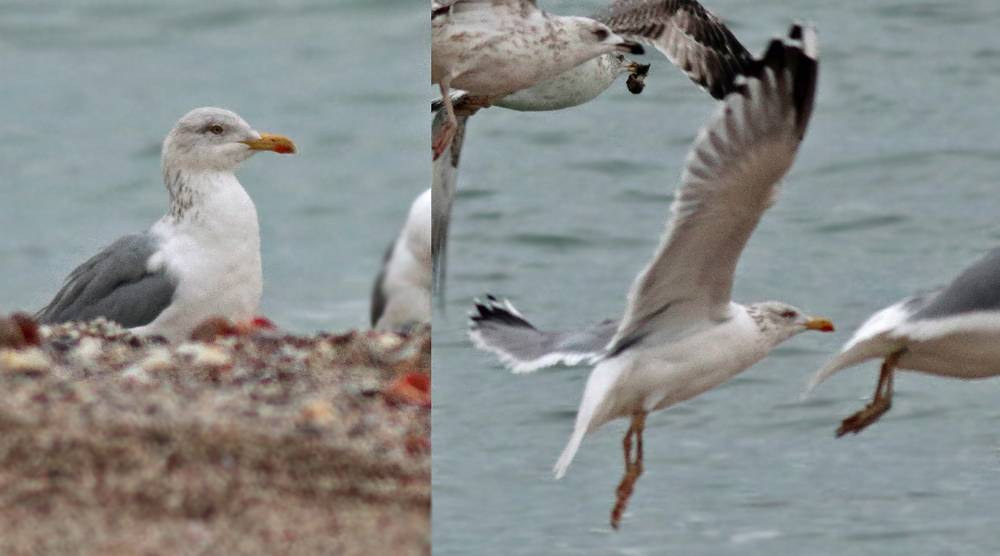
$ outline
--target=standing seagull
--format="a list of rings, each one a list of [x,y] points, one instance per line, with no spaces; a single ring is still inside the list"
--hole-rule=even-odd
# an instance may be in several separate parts
[[[867,407],[844,420],[836,432],[838,437],[848,433],[857,433],[872,424],[891,408],[894,372],[896,368],[955,378],[978,379],[1000,375],[1000,248],[995,248],[962,272],[946,286],[910,298],[890,306],[874,314],[858,329],[835,358],[818,371],[808,386],[807,395],[820,384],[839,371],[871,359],[882,358],[883,362],[873,400]]]
[[[833,331],[829,320],[809,317],[793,306],[773,301],[743,305],[730,301],[734,275],[739,256],[765,210],[772,205],[780,191],[779,181],[792,165],[813,109],[818,66],[818,40],[813,28],[792,25],[788,40],[772,40],[765,54],[738,91],[727,96],[718,116],[700,133],[688,157],[666,229],[654,258],[635,280],[629,293],[625,314],[605,354],[588,377],[571,438],[554,467],[557,479],[564,475],[586,434],[619,417],[631,417],[631,426],[624,438],[625,471],[611,517],[611,525],[616,529],[643,465],[643,432],[646,415],[698,395],[730,379],[767,356],[776,345],[805,330]],[[637,447],[634,460],[632,454],[633,437]]]
[[[174,342],[186,339],[194,328],[209,317],[222,317],[240,322],[255,317],[262,292],[259,225],[254,203],[233,174],[241,163],[260,150],[294,154],[296,146],[286,137],[257,133],[237,113],[212,107],[194,109],[177,122],[163,143],[161,161],[164,180],[170,199],[170,211],[145,232],[123,236],[75,269],[52,301],[35,316],[41,323],[50,324],[104,317],[142,335],[162,335]]]
[[[626,39],[651,45],[662,53],[694,82],[705,89],[716,99],[721,99],[735,88],[735,77],[743,74],[755,63],[752,56],[720,19],[694,0],[618,0],[590,17]],[[455,137],[464,135],[467,118],[490,104],[519,111],[551,111],[576,106],[592,100],[609,88],[622,73],[631,72],[628,83],[629,90],[636,94],[641,92],[649,65],[627,60],[621,53],[614,52],[599,56],[562,73],[505,96],[499,100],[476,97],[464,91],[456,91],[431,104],[435,114],[432,137],[440,137],[453,114],[457,119]],[[450,149],[449,156],[435,159],[434,182],[435,194],[433,267],[434,297],[443,304],[448,230],[461,150],[460,144]],[[447,171],[439,171],[440,158],[448,158]],[[449,183],[438,183],[446,177]]]
[[[447,118],[446,124],[432,144],[435,160],[447,149],[457,129],[457,121],[449,96],[451,87],[462,89],[489,102],[559,74],[601,54],[619,51],[642,54],[642,47],[615,34],[605,25],[589,18],[550,15],[540,10],[534,0],[432,0],[431,84],[438,84],[444,101]]]
[[[432,192],[429,188],[414,201],[405,224],[396,240],[390,245],[373,288],[371,308],[371,323],[374,328],[406,332],[415,325],[431,322],[431,230]]]

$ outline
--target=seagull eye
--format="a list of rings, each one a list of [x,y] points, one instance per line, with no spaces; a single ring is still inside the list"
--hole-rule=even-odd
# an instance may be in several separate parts
[[[793,318],[797,316],[796,312],[792,310],[786,310],[782,312],[780,316],[783,318],[789,319]]]
[[[602,28],[595,30],[594,34],[598,41],[603,41],[607,39],[609,35],[608,30]]]
[[[212,125],[209,129],[210,132],[216,135],[220,135],[224,132],[224,128],[220,125],[216,124],[217,125]]]

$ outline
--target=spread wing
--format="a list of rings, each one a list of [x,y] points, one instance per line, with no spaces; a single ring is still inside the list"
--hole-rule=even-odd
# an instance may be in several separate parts
[[[667,330],[677,323],[688,327],[692,319],[718,321],[728,318],[734,271],[740,255],[765,210],[771,206],[780,190],[779,181],[791,166],[809,120],[814,99],[818,67],[818,40],[813,29],[793,24],[788,40],[772,40],[763,58],[757,62],[737,90],[726,97],[718,115],[700,133],[689,156],[657,253],[632,284],[624,317],[610,349],[611,356],[656,330]]]
[[[1000,307],[1000,248],[995,248],[959,274],[921,309],[914,312],[908,321],[942,319],[959,315],[987,311],[997,311]]]
[[[591,17],[606,24],[617,34],[625,38],[653,46],[661,52],[675,65],[687,73],[691,80],[709,91],[713,97],[720,99],[733,90],[736,76],[744,74],[754,66],[754,59],[721,20],[694,0],[618,0]]]

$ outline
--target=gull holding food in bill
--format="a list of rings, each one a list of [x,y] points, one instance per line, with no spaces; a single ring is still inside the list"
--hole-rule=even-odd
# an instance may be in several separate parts
[[[695,0],[618,0],[590,16],[624,38],[652,47],[659,51],[675,66],[685,72],[692,81],[720,100],[733,89],[736,76],[744,74],[754,58],[720,19]],[[630,73],[628,89],[637,95],[642,89],[650,66],[627,59],[620,53],[609,53],[592,59],[559,75],[503,97],[494,105],[521,111],[557,110],[588,102],[608,89],[621,74]]]
[[[833,326],[827,319],[811,318],[795,307],[774,301],[741,305],[731,300],[734,273],[740,255],[765,210],[773,204],[780,191],[779,183],[794,161],[813,109],[818,67],[818,39],[813,28],[795,24],[786,40],[773,39],[762,59],[751,68],[737,90],[727,96],[718,115],[699,134],[688,157],[663,238],[652,260],[634,281],[629,293],[625,313],[614,335],[587,380],[571,438],[554,467],[557,479],[565,474],[586,434],[621,416],[632,420],[623,442],[625,468],[610,523],[616,529],[643,466],[643,433],[645,416],[715,388],[766,357],[774,347],[804,330],[833,331]]]
[[[606,25],[615,33],[625,38],[657,49],[672,63],[686,73],[691,80],[706,90],[716,99],[721,99],[733,89],[736,76],[743,74],[753,61],[752,56],[722,21],[695,0],[618,0],[589,17]],[[576,106],[590,101],[608,89],[621,74],[630,73],[628,89],[635,94],[641,92],[650,66],[626,58],[619,51],[598,56],[558,75],[508,95],[490,104],[518,111],[550,111]],[[462,91],[451,99],[454,108],[479,109],[481,100]]]
[[[538,8],[535,0],[432,0],[431,83],[439,85],[447,117],[445,125],[432,142],[434,158],[438,158],[448,147],[457,129],[457,120],[449,96],[452,88],[462,89],[489,102],[566,71],[594,57],[616,51],[642,54],[642,47],[615,34],[604,24],[585,17],[549,15]]]
[[[868,406],[844,420],[836,432],[838,437],[848,433],[857,433],[875,422],[891,408],[895,369],[910,370],[941,376],[968,379],[981,379],[1000,375],[1000,248],[995,248],[956,276],[948,285],[901,301],[874,314],[856,331],[837,356],[818,371],[808,386],[807,395],[831,376],[844,369],[872,359],[883,359],[873,401]]]
[[[373,328],[407,333],[414,326],[431,322],[431,232],[432,192],[429,188],[414,201],[402,230],[395,241],[390,245],[373,288],[370,317]]]
[[[590,17],[626,39],[654,47],[715,98],[720,99],[733,90],[736,76],[744,74],[754,59],[724,23],[695,0],[617,0]],[[628,89],[635,94],[642,92],[649,65],[627,59],[619,52],[611,52],[593,58],[569,70],[497,99],[488,99],[462,91],[454,91],[433,102],[434,121],[432,137],[437,138],[444,134],[453,113],[455,117],[455,137],[464,135],[467,118],[482,108],[492,105],[520,111],[546,111],[563,109],[589,102],[610,87],[620,75],[629,72]],[[435,193],[433,266],[434,298],[443,303],[448,230],[461,150],[460,144],[448,150],[448,156],[435,159],[434,184]],[[439,179],[451,180],[442,184]]]
[[[295,153],[295,145],[286,137],[258,133],[234,112],[212,107],[194,109],[177,122],[163,143],[161,161],[164,181],[170,198],[170,212],[144,232],[123,236],[75,269],[51,302],[35,316],[42,325],[105,318],[141,335],[161,335],[172,341],[186,340],[196,326],[212,316],[242,322],[256,317],[263,286],[258,218],[254,204],[233,173],[242,163],[257,152]]]

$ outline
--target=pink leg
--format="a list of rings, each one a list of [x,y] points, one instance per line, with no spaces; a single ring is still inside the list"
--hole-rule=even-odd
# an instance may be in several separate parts
[[[617,530],[623,513],[632,494],[636,482],[643,471],[643,436],[645,413],[637,413],[633,416],[631,425],[623,440],[623,448],[625,459],[625,472],[616,492],[616,503],[611,514],[610,525]],[[636,438],[636,455],[633,461],[631,452],[633,434]]]
[[[893,371],[905,349],[893,353],[885,359],[880,371],[880,376],[872,402],[862,410],[843,420],[841,425],[836,432],[836,436],[840,437],[848,433],[856,434],[875,422],[891,409],[893,390]]]
[[[436,160],[448,149],[457,130],[457,120],[451,100],[450,93],[450,80],[442,80],[439,84],[440,89],[445,106],[446,114],[446,121],[444,125],[432,142],[433,158],[432,160]]]

